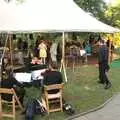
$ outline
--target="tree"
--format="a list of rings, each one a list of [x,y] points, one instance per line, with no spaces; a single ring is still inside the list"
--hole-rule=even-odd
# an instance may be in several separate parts
[[[120,7],[120,1],[118,0],[115,1],[115,4],[111,5],[112,4],[109,4],[105,13],[105,18],[107,24],[108,22],[108,24],[113,26],[116,27],[120,28],[120,13],[119,15]],[[107,35],[106,38],[110,38],[110,39],[116,47],[120,47],[120,33],[114,33],[113,37],[112,35]]]
[[[74,0],[82,9],[89,13],[91,13],[96,17],[99,19],[103,19],[104,17],[104,12],[106,9],[106,5],[104,1],[102,0]]]
[[[91,14],[97,18],[98,19],[104,22],[105,15],[104,17],[105,14],[104,13],[106,9],[106,2],[105,4],[104,0],[73,0],[77,3],[75,4],[78,4],[78,6],[87,12]],[[86,36],[89,34],[85,35],[87,34],[85,33],[82,35]],[[76,35],[75,32],[74,34]]]
[[[120,27],[120,12],[119,14],[120,8],[120,3],[114,6],[109,5],[105,13],[105,17],[106,21],[108,24],[116,27]]]

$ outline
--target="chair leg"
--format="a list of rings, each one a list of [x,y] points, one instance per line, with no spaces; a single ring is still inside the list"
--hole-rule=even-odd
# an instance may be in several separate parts
[[[12,99],[13,103],[12,102],[13,105],[13,120],[15,120],[15,99],[14,95]]]
[[[1,94],[0,96],[0,120],[2,117],[2,105],[1,98]]]
[[[47,111],[49,115],[49,103],[47,99],[46,100]]]
[[[17,102],[19,107],[20,107],[21,110],[23,110],[23,107],[19,100],[19,99],[14,91],[14,97],[16,101],[14,102]]]
[[[62,98],[60,98],[60,103],[61,111],[63,111],[63,109]]]

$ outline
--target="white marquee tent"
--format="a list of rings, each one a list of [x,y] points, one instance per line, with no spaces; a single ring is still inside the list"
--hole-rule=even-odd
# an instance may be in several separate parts
[[[80,8],[79,7],[79,6],[75,4],[73,0],[24,0],[26,1],[21,4],[15,2],[17,1],[13,0],[10,0],[12,1],[8,3],[3,0],[0,0],[0,32],[69,32],[73,31],[88,32],[104,32],[109,33],[118,32],[119,30],[103,23],[99,21],[95,18],[91,16]]]

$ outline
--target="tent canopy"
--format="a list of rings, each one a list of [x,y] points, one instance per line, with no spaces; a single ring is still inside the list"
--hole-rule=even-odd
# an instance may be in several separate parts
[[[120,30],[117,29],[103,23],[99,21],[95,18],[89,15],[84,11],[76,4],[72,1],[74,0],[25,0],[25,2],[21,3],[16,3],[16,1],[14,0],[10,0],[12,1],[8,3],[3,0],[0,0],[0,32],[64,32],[90,32],[103,32],[110,33],[119,32]]]

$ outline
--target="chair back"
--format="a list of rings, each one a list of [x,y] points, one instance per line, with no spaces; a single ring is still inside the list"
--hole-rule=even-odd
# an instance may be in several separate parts
[[[46,91],[57,89],[59,90],[63,88],[63,82],[62,84],[58,84],[50,85],[46,86],[46,84],[44,87]]]
[[[46,103],[47,110],[48,114],[51,112],[59,111],[63,111],[62,102],[62,93],[63,85],[65,84],[61,83],[63,84],[56,84],[52,85],[44,86],[44,92],[45,94],[44,95]],[[56,93],[50,94],[49,91],[53,91],[54,90],[58,90],[58,92]],[[59,102],[59,104],[56,108],[55,106],[53,107],[50,106],[51,104],[54,105],[57,103],[58,104]]]

